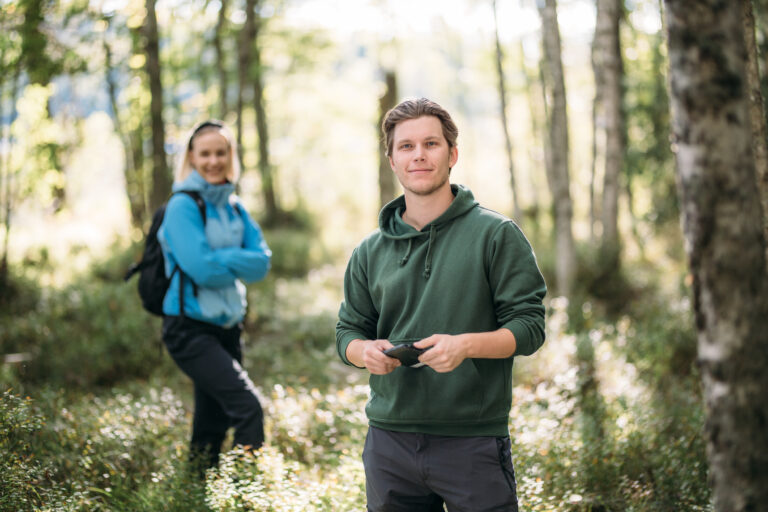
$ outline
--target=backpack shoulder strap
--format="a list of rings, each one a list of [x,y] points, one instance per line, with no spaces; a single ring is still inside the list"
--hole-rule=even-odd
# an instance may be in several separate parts
[[[207,216],[205,202],[199,192],[190,190],[181,190],[174,193],[181,193],[186,195],[193,199],[195,202],[201,215],[203,222],[203,226],[205,226],[207,222]],[[179,303],[180,315],[183,319],[185,315],[184,300],[184,282],[185,274],[177,264],[172,273],[179,271]],[[194,295],[197,296],[197,284],[191,279]]]
[[[203,225],[205,225],[207,221],[207,217],[205,203],[202,197],[199,192],[190,190],[182,190],[174,193],[180,193],[188,196],[194,200],[200,212],[203,221]]]

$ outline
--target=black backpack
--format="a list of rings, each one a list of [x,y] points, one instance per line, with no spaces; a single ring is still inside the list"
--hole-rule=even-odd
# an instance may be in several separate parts
[[[178,271],[180,272],[179,286],[180,316],[184,316],[183,287],[184,274],[177,265],[173,270],[170,277],[166,277],[165,273],[164,258],[160,244],[157,238],[157,233],[163,221],[167,202],[155,210],[149,232],[146,238],[142,260],[130,266],[123,280],[128,281],[135,273],[140,272],[138,284],[138,290],[144,309],[155,315],[163,316],[163,301],[173,275]],[[204,200],[197,191],[180,191],[176,193],[186,194],[195,201],[201,214],[204,227],[207,219]]]

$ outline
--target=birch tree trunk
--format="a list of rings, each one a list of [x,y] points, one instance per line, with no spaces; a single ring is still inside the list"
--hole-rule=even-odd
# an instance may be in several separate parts
[[[384,150],[380,148],[379,155],[379,199],[381,208],[395,197],[395,182],[394,175]],[[389,70],[385,72],[385,92],[379,99],[379,118],[376,132],[381,137],[381,127],[384,117],[389,110],[396,106],[398,96],[396,75],[394,71]]]
[[[620,47],[619,30],[622,9],[620,0],[597,0],[597,12],[595,34],[593,42],[592,55],[593,68],[595,79],[597,109],[596,124],[600,129],[596,131],[596,135],[601,134],[604,138],[604,176],[601,214],[602,232],[602,241],[601,246],[605,264],[618,267],[619,259],[618,209],[619,179],[623,164],[624,152],[624,123],[622,109],[622,80],[623,70]]]
[[[500,102],[500,118],[503,130],[504,139],[508,162],[510,184],[513,202],[513,216],[518,223],[523,221],[515,177],[512,145],[508,127],[506,89],[503,65],[503,53],[499,38],[496,0],[493,0],[494,28],[496,60],[497,83]]]
[[[765,115],[764,100],[761,89],[758,53],[755,30],[755,19],[751,0],[741,0],[747,58],[747,78],[750,106],[750,118],[752,133],[752,147],[755,161],[756,173],[763,211],[763,225],[765,238],[768,243],[768,157],[766,121]],[[765,256],[768,258],[768,251]]]
[[[172,178],[170,174],[166,159],[163,114],[163,92],[161,80],[161,70],[159,54],[159,39],[155,6],[155,0],[146,0],[146,15],[144,27],[146,62],[146,72],[148,76],[151,97],[150,108],[152,135],[152,154],[153,158],[152,179],[152,186],[149,204],[149,212],[153,211],[167,200],[171,190]]]
[[[741,3],[718,0],[665,0],[669,43],[671,105],[676,152],[678,185],[687,251],[693,279],[694,308],[698,333],[698,351],[707,416],[705,436],[716,512],[761,511],[768,502],[768,392],[768,282],[760,200],[756,185],[756,173],[752,150],[745,46]]]
[[[549,93],[551,106],[548,110],[548,120],[550,155],[547,167],[547,175],[552,195],[556,236],[556,287],[557,293],[566,297],[570,295],[575,269],[575,251],[571,223],[572,225],[573,208],[570,194],[568,124],[565,87],[561,56],[561,45],[555,0],[547,0],[539,9],[542,21],[542,30],[544,53],[543,78]]]

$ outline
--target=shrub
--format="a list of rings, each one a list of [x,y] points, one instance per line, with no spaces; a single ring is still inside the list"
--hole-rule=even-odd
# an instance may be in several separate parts
[[[367,429],[367,420],[364,413],[364,408],[368,395],[368,387],[363,385],[334,390],[322,393],[317,389],[293,388],[276,385],[270,397],[265,400],[265,407],[267,414],[266,430],[271,444],[278,448],[284,456],[312,467],[322,467],[328,469],[338,465],[342,459],[357,447],[362,447]]]
[[[146,395],[140,397],[115,391],[104,397],[85,395],[73,403],[61,391],[43,393],[44,410],[40,412],[48,418],[47,427],[35,441],[36,458],[55,470],[50,475],[49,486],[65,490],[68,498],[59,506],[65,508],[96,510],[128,509],[122,504],[129,502],[159,500],[157,493],[147,492],[147,487],[161,487],[167,490],[172,490],[191,480],[184,472],[180,461],[185,459],[186,451],[187,422],[181,403],[169,389],[150,389]]]
[[[78,282],[61,290],[51,290],[38,310],[19,317],[4,330],[4,350],[31,353],[32,359],[20,369],[20,378],[25,382],[86,389],[95,386],[109,386],[129,378],[146,378],[167,360],[163,355],[159,321],[142,310],[135,289],[122,284]]]
[[[8,391],[4,391],[0,400],[0,475],[0,509],[9,511],[36,510],[52,500],[56,501],[59,497],[56,489],[41,485],[46,479],[51,470],[36,459],[33,443],[34,438],[44,426],[43,417],[32,409],[31,398],[23,398]]]
[[[365,501],[363,472],[359,458],[343,457],[339,462],[340,471],[334,476],[327,478],[318,478],[297,462],[288,460],[275,448],[266,445],[255,456],[238,448],[222,456],[219,468],[209,471],[207,482],[206,503],[212,510],[219,511],[247,510],[265,512],[333,512],[363,509]]]

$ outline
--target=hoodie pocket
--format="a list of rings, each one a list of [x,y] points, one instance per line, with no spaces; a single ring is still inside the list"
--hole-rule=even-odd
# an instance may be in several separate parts
[[[402,367],[387,375],[372,375],[370,382],[372,394],[365,411],[372,420],[397,423],[470,423],[479,419],[484,403],[485,387],[478,368],[472,359],[467,359],[451,372],[439,373],[425,366],[417,369]]]

